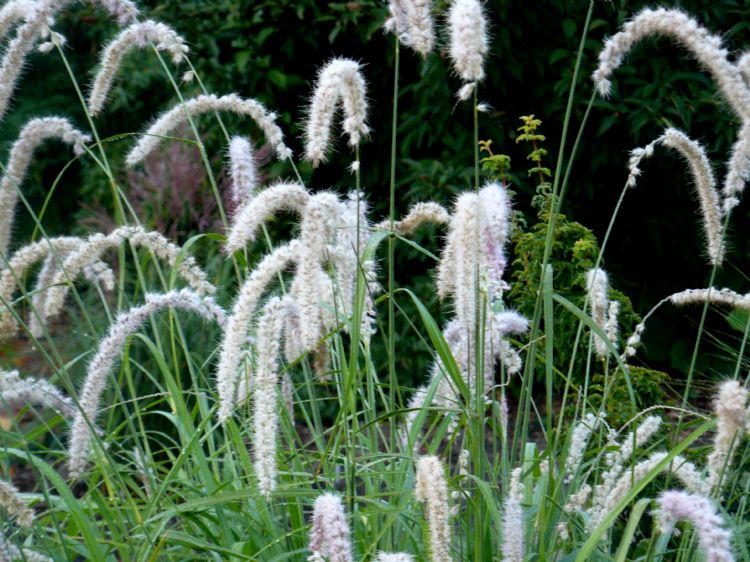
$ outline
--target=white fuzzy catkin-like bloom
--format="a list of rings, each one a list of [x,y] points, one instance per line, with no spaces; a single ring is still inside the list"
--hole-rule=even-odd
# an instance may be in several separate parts
[[[270,186],[261,191],[239,210],[235,218],[231,229],[227,237],[225,252],[229,254],[244,248],[247,243],[255,240],[257,231],[268,218],[281,211],[289,211],[302,214],[310,199],[309,193],[302,184],[295,182],[284,182]]]
[[[450,562],[452,559],[450,555],[450,536],[448,490],[445,475],[445,469],[439,459],[434,456],[422,456],[417,459],[415,493],[417,500],[425,505],[426,517],[429,526],[430,538],[430,546],[429,550],[432,562]]]
[[[367,112],[366,87],[358,62],[344,58],[334,58],[320,70],[308,111],[308,116],[305,126],[305,157],[315,167],[325,161],[330,139],[334,115],[340,102],[344,113],[343,130],[349,137],[349,145],[355,147],[359,145],[361,138],[369,133],[369,128],[366,123]]]
[[[464,329],[471,333],[475,332],[479,296],[477,289],[479,284],[478,273],[487,277],[487,291],[490,304],[494,303],[502,291],[504,284],[502,280],[506,262],[504,248],[509,234],[510,205],[505,188],[499,182],[486,183],[478,193],[462,193],[455,204],[437,272],[437,291],[440,298],[453,297],[455,314]]]
[[[433,50],[435,42],[435,36],[432,12],[432,0],[388,0],[390,16],[384,26],[386,31],[394,33],[402,44],[413,49],[424,57]]]
[[[351,533],[340,497],[332,493],[327,493],[320,496],[315,500],[313,513],[309,547],[315,558],[308,558],[328,562],[353,562],[353,556],[351,540]]]
[[[608,275],[602,268],[594,268],[586,272],[586,280],[592,319],[597,326],[606,332],[607,328],[609,305],[608,291],[609,287]],[[597,356],[601,359],[605,359],[608,354],[608,347],[604,340],[596,334],[593,334],[593,339]]]
[[[2,40],[10,31],[13,26],[25,20],[28,15],[33,12],[37,0],[9,0],[0,9],[0,40]]]
[[[254,196],[258,182],[257,172],[253,154],[252,144],[248,138],[240,136],[234,136],[230,141],[228,153],[229,157],[229,174],[231,182],[231,194],[233,203],[239,208]]]
[[[35,149],[47,139],[57,138],[72,146],[76,155],[81,155],[84,151],[84,144],[90,141],[91,137],[75,129],[66,118],[58,117],[34,118],[25,124],[18,138],[11,148],[6,166],[0,182],[0,255],[7,255],[15,209],[18,199],[18,193]]]
[[[722,191],[722,210],[725,217],[729,215],[733,208],[739,204],[739,197],[745,189],[746,182],[750,180],[750,118],[744,118],[731,152],[730,158],[726,165],[727,170]]]
[[[609,446],[617,449],[607,453],[605,457],[605,464],[610,468],[602,475],[601,482],[596,486],[592,512],[605,512],[607,499],[613,488],[617,485],[618,479],[623,472],[624,466],[630,459],[635,451],[641,448],[654,436],[661,426],[662,420],[657,416],[649,416],[640,423],[634,432],[630,432],[620,443],[611,438]],[[582,503],[577,505],[582,506]]]
[[[616,349],[618,347],[619,329],[619,322],[618,324],[620,310],[621,306],[619,301],[615,300],[609,302],[607,322],[605,324],[605,332],[608,339]]]
[[[34,403],[57,410],[66,417],[71,418],[75,415],[76,410],[70,399],[57,387],[46,380],[29,377],[21,378],[18,371],[6,371],[0,368],[0,410],[4,410],[8,407],[16,407]]]
[[[34,513],[25,500],[21,498],[19,493],[13,484],[0,478],[0,506],[2,506],[10,517],[15,517],[18,525],[25,527],[30,527],[33,523]]]
[[[304,349],[310,351],[314,350],[323,334],[325,326],[331,324],[320,303],[333,303],[333,289],[331,281],[323,267],[329,255],[328,248],[335,243],[336,230],[344,210],[342,204],[337,195],[331,192],[319,192],[312,197],[306,206],[302,218],[300,236],[300,247],[296,275],[292,283],[291,292],[299,307],[300,315],[300,340]]]
[[[570,443],[569,452],[565,464],[565,482],[570,484],[580,467],[590,436],[598,427],[603,420],[600,416],[589,413],[574,425]]]
[[[724,527],[724,523],[715,506],[707,497],[675,490],[670,490],[661,493],[657,499],[659,524],[662,533],[671,532],[678,521],[683,520],[691,522],[695,528],[699,545],[706,557],[706,562],[734,562],[735,558],[731,548],[731,533]]]
[[[393,228],[396,233],[402,236],[410,236],[421,226],[426,223],[431,223],[439,225],[449,224],[450,219],[450,215],[446,209],[441,205],[435,202],[430,201],[428,202],[420,202],[413,205],[404,218],[394,223]],[[384,229],[390,229],[390,221],[386,220],[378,223],[377,228]]]
[[[728,51],[724,48],[720,37],[712,34],[695,20],[680,10],[660,8],[654,9],[646,8],[637,14],[623,26],[622,30],[607,40],[599,57],[599,65],[592,77],[599,93],[603,96],[609,96],[611,89],[611,83],[609,79],[614,70],[619,67],[635,44],[651,36],[660,35],[668,36],[688,50],[712,75],[724,97],[739,117],[750,116],[750,90],[744,83],[739,71],[728,59]]]
[[[634,485],[639,482],[669,455],[665,452],[656,452],[630,469],[625,470],[617,480],[605,498],[598,498],[591,512],[588,527],[589,531],[593,531],[630,491]],[[662,471],[669,471],[681,481],[688,491],[700,494],[707,495],[711,490],[694,465],[682,457],[678,455],[662,468]]]
[[[453,0],[448,13],[448,21],[450,37],[450,48],[449,52],[455,71],[466,84],[459,92],[458,97],[464,101],[471,95],[477,82],[481,81],[484,77],[484,62],[488,49],[487,24],[480,0]]]
[[[393,553],[379,552],[373,561],[374,562],[414,562],[414,558],[411,554],[405,553]]]
[[[512,311],[506,311],[492,316],[488,323],[490,329],[485,332],[484,354],[483,361],[484,371],[482,392],[486,393],[492,387],[496,360],[499,359],[504,363],[509,374],[514,374],[520,370],[520,365],[512,366],[507,363],[510,347],[504,339],[508,334],[519,334],[527,331],[529,323],[527,319]],[[443,331],[444,337],[456,362],[461,375],[472,396],[476,391],[476,363],[470,351],[475,343],[460,322],[454,318]],[[444,412],[450,412],[461,400],[458,390],[452,382],[440,357],[436,354],[430,376],[430,386],[438,378],[437,388],[430,405]],[[409,412],[405,421],[407,436],[411,433],[420,410],[427,406],[427,387],[419,387],[408,403]]]
[[[15,336],[17,329],[17,324],[10,308],[10,304],[16,287],[25,276],[29,269],[44,259],[44,263],[39,273],[32,299],[33,309],[30,313],[29,322],[30,332],[36,337],[40,337],[43,325],[38,321],[36,311],[43,314],[47,291],[58,268],[60,259],[65,257],[80,246],[85,240],[75,237],[60,237],[34,242],[16,250],[5,267],[0,267],[0,338]],[[92,279],[102,283],[106,290],[112,290],[114,286],[114,275],[111,269],[101,262],[95,262],[91,269],[84,272],[93,275]]]
[[[227,322],[227,327],[221,344],[217,372],[217,387],[220,403],[217,415],[220,422],[224,423],[231,415],[238,403],[248,397],[244,394],[240,395],[238,391],[239,375],[242,357],[252,319],[258,304],[268,285],[278,278],[279,273],[283,271],[291,264],[296,262],[299,251],[300,241],[294,241],[287,245],[279,247],[272,253],[263,258],[241,288]]]
[[[660,138],[662,144],[679,152],[688,162],[698,195],[700,204],[704,233],[706,238],[710,260],[713,265],[720,266],[723,260],[724,248],[722,236],[722,212],[720,200],[712,168],[704,149],[699,143],[686,136],[683,132],[673,128],[668,128]]]
[[[49,27],[55,15],[69,5],[74,0],[39,0],[26,4],[30,8],[24,18],[24,23],[17,28],[15,36],[9,43],[3,54],[0,64],[0,119],[5,115],[12,95],[25,64],[26,57],[34,50],[38,39],[50,36],[51,32]],[[133,20],[139,12],[131,0],[99,0],[99,4],[111,14],[117,18],[120,24],[126,24]]]
[[[140,138],[137,144],[126,157],[126,165],[130,167],[137,165],[155,149],[163,138],[167,136],[189,118],[215,111],[230,112],[245,116],[250,116],[262,130],[268,143],[273,147],[279,159],[284,160],[291,157],[291,152],[283,142],[283,134],[276,122],[276,114],[268,111],[263,104],[253,99],[242,98],[235,94],[230,94],[219,97],[212,94],[206,94],[184,101],[161,115]]]
[[[131,49],[136,48],[144,49],[153,44],[158,51],[166,51],[171,55],[172,61],[176,64],[180,64],[189,50],[183,38],[167,25],[151,20],[134,23],[120,32],[116,38],[105,47],[101,58],[99,71],[95,77],[87,102],[90,114],[94,116],[98,115],[104,107],[116,74],[125,56]]]
[[[278,426],[278,366],[282,334],[284,326],[284,311],[285,303],[283,299],[274,296],[265,306],[258,324],[256,351],[257,362],[254,385],[254,418],[253,422],[254,464],[260,494],[269,499],[276,486],[277,467],[276,458],[276,445]]]
[[[44,321],[59,314],[62,310],[65,299],[70,289],[69,281],[73,281],[80,272],[98,262],[106,251],[120,247],[123,242],[128,241],[133,246],[146,248],[177,271],[193,290],[202,294],[213,294],[217,289],[207,280],[207,276],[192,256],[187,256],[182,248],[172,243],[159,233],[154,231],[147,231],[139,226],[125,226],[117,229],[108,235],[98,233],[89,237],[86,242],[66,257],[61,268],[57,271],[47,295],[43,317]]]
[[[750,311],[750,295],[743,295],[727,288],[718,289],[713,287],[705,289],[689,289],[673,294],[668,297],[669,301],[678,306],[709,303],[718,305],[731,306],[729,307]]]
[[[725,476],[731,467],[735,449],[741,436],[748,418],[748,391],[739,381],[729,380],[722,383],[714,400],[714,410],[717,417],[717,429],[714,439],[713,448],[707,459],[708,471],[708,484],[712,489],[716,488],[720,490]]]
[[[521,468],[516,468],[512,472],[508,491],[503,503],[502,536],[501,552],[503,556],[503,560],[507,562],[525,562],[525,545],[523,511],[522,503],[523,487],[520,480]]]
[[[94,425],[100,409],[99,405],[109,377],[119,358],[127,339],[138,330],[151,317],[162,310],[174,308],[193,312],[208,321],[214,321],[224,328],[226,321],[225,311],[210,297],[202,295],[187,289],[160,294],[149,293],[145,295],[145,303],[119,315],[114,321],[105,337],[101,341],[95,355],[88,366],[85,380],[79,395],[80,411],[77,412],[71,428],[68,465],[71,478],[77,478],[83,473],[91,446],[91,435],[90,424]]]

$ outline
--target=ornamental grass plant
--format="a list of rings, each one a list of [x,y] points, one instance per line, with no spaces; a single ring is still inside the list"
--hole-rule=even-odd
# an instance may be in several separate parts
[[[81,5],[65,0],[9,0],[0,7],[0,118],[14,111],[12,99],[29,54],[38,50],[64,67],[71,81],[59,85],[85,119],[41,115],[23,126],[2,165],[0,183],[0,482],[0,561],[39,560],[484,561],[748,561],[750,462],[746,346],[750,331],[750,297],[713,284],[734,251],[725,233],[750,175],[750,55],[728,53],[720,37],[680,9],[659,8],[640,11],[606,42],[591,80],[582,78],[582,54],[598,4],[591,0],[582,32],[557,154],[549,154],[540,118],[524,115],[517,139],[530,148],[528,175],[513,176],[534,185],[539,223],[530,229],[519,217],[509,158],[482,136],[483,81],[492,70],[490,47],[492,6],[480,0],[390,0],[383,28],[393,45],[392,123],[374,125],[367,111],[370,97],[389,95],[367,83],[367,67],[341,53],[321,64],[304,111],[274,107],[243,94],[212,91],[194,65],[189,38],[140,12],[130,0],[102,0],[93,4],[122,28],[102,50],[92,82],[72,70],[73,52],[54,22],[63,13],[75,16]],[[617,70],[637,42],[664,35],[697,59],[737,118],[736,140],[718,186],[712,156],[689,132],[670,127],[646,146],[633,149],[628,169],[611,170],[623,185],[603,240],[560,213],[596,96],[617,96]],[[636,311],[605,268],[606,250],[625,195],[637,186],[642,160],[663,158],[662,146],[679,153],[698,197],[696,228],[705,241],[696,259],[706,264],[708,284],[668,295],[650,311]],[[398,186],[399,121],[410,109],[398,105],[404,84],[419,78],[400,74],[401,57],[436,57],[440,51],[455,75],[455,104],[469,108],[472,143],[455,147],[470,171],[455,200],[407,200]],[[198,150],[220,226],[173,240],[151,227],[128,189],[142,168],[163,165],[165,147],[182,144]],[[72,157],[49,187],[48,205],[54,205],[56,186],[70,180],[70,167],[94,168],[111,190],[113,229],[48,233],[44,211],[28,203],[27,172],[41,143],[61,141]],[[638,363],[644,334],[664,306],[699,306],[692,361],[680,395],[652,401],[642,379],[659,375]],[[155,57],[173,98],[166,109],[154,108],[154,121],[104,138],[100,132],[112,91],[130,86],[120,67],[125,57]],[[698,358],[715,338],[705,319],[716,311],[745,313],[742,340],[721,342],[726,373],[697,405],[692,400]],[[438,303],[407,283],[396,283],[396,255],[407,248],[431,260]],[[375,212],[363,173],[371,165],[389,169],[388,214]],[[337,172],[350,186],[341,191],[316,184],[315,168],[330,167],[335,144],[351,161]],[[284,111],[294,114],[304,132],[299,155],[283,131]],[[424,373],[404,373],[401,355],[419,352],[432,365]],[[390,134],[391,157],[368,153],[368,138]],[[582,122],[574,122],[572,108],[579,96],[589,100]],[[15,235],[18,223],[31,227],[29,240]],[[209,129],[221,142],[204,142]],[[560,244],[571,257],[562,265]]]

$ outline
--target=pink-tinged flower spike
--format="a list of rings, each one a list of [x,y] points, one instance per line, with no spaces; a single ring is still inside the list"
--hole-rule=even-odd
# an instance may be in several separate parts
[[[248,242],[255,241],[257,232],[261,226],[268,218],[281,211],[289,211],[302,214],[311,196],[303,185],[296,182],[273,184],[261,191],[239,210],[228,235],[225,247],[225,252],[230,254],[245,247]]]
[[[328,562],[353,562],[353,557],[350,530],[340,497],[332,493],[327,493],[320,496],[315,500],[312,518],[312,528],[310,534],[310,549],[313,554],[308,560],[316,560]]]
[[[305,127],[305,157],[315,167],[325,160],[330,141],[331,130],[337,105],[341,102],[344,116],[343,129],[349,138],[349,145],[355,147],[359,145],[361,138],[370,132],[366,122],[367,107],[365,82],[358,63],[352,60],[343,58],[334,58],[320,70],[308,112],[308,117]]]
[[[15,407],[32,403],[58,410],[65,417],[71,418],[75,415],[76,410],[70,399],[57,387],[45,380],[32,378],[21,378],[18,371],[6,371],[0,368],[0,409],[4,410],[10,406]]]
[[[718,419],[716,434],[714,438],[713,449],[707,458],[708,470],[708,483],[711,488],[721,489],[726,474],[731,468],[735,450],[741,437],[748,419],[748,391],[739,381],[729,380],[722,383],[714,400],[714,410]]]
[[[449,10],[448,19],[450,38],[450,55],[455,71],[466,84],[459,91],[457,95],[462,100],[468,99],[476,87],[476,84],[484,78],[484,62],[488,49],[487,22],[480,0],[453,0]]]
[[[250,386],[249,382],[240,386],[239,376],[243,352],[248,336],[248,331],[259,301],[269,285],[278,278],[279,274],[296,261],[300,250],[300,241],[293,241],[287,245],[276,248],[272,253],[263,258],[241,288],[229,317],[221,346],[217,371],[217,389],[219,396],[218,421],[224,423],[231,416],[237,404],[247,399],[246,391]],[[241,386],[245,390],[241,395],[237,389]]]
[[[731,533],[724,527],[724,523],[715,506],[707,497],[675,490],[662,492],[657,499],[659,523],[662,533],[671,533],[678,521],[683,520],[691,522],[695,528],[699,545],[706,557],[706,562],[734,562],[735,558],[731,548]]]
[[[394,223],[394,231],[398,234],[404,236],[411,236],[422,224],[431,223],[441,225],[449,224],[450,219],[450,215],[446,209],[441,205],[435,202],[420,202],[413,205],[404,218]],[[385,220],[377,224],[377,228],[382,229],[390,229],[390,220]]]
[[[208,321],[214,321],[224,328],[226,321],[225,311],[210,297],[204,296],[187,289],[160,294],[149,293],[145,295],[145,303],[119,315],[114,321],[105,337],[100,343],[96,354],[88,365],[86,378],[79,396],[80,411],[76,413],[71,429],[68,464],[70,476],[75,479],[81,476],[86,466],[87,457],[91,449],[91,435],[90,424],[94,425],[100,409],[101,396],[105,388],[109,377],[118,360],[127,339],[138,330],[149,318],[166,309],[174,308],[193,312]]]
[[[29,527],[33,524],[34,513],[25,500],[21,498],[19,493],[13,484],[0,478],[0,506],[2,506],[10,517],[15,517],[17,524],[23,527]]]
[[[373,562],[414,562],[414,558],[411,554],[405,553],[393,553],[379,552]]]
[[[11,148],[8,160],[0,182],[0,255],[7,255],[12,224],[18,197],[18,193],[35,149],[47,139],[57,138],[72,146],[76,155],[81,155],[84,151],[84,144],[91,140],[90,136],[75,129],[67,119],[59,117],[34,118],[25,124],[18,138]]]
[[[231,192],[232,200],[236,208],[239,208],[252,198],[255,194],[258,183],[257,172],[253,154],[253,149],[249,139],[241,136],[234,136],[230,141],[228,153],[229,155],[229,174],[231,182]]]
[[[744,118],[750,116],[750,89],[745,85],[738,69],[728,59],[728,51],[724,48],[720,37],[712,34],[695,20],[680,10],[660,8],[656,9],[645,8],[623,26],[622,30],[607,40],[599,57],[599,65],[592,78],[600,95],[609,96],[611,89],[610,78],[614,70],[618,68],[635,44],[647,38],[658,35],[663,35],[671,38],[690,52],[711,74],[723,95],[737,115]]]
[[[432,0],[389,0],[389,6],[390,16],[384,26],[386,31],[394,33],[402,44],[413,49],[424,57],[433,50],[435,42],[435,35],[432,14]]]
[[[504,284],[502,279],[506,263],[504,252],[509,230],[510,207],[505,189],[498,183],[488,183],[477,193],[462,193],[455,204],[437,273],[437,285],[438,295],[442,300],[452,295],[456,316],[463,328],[474,334],[478,301],[477,288],[479,281],[477,277],[478,271],[487,277],[489,302],[493,303],[500,297]]]
[[[263,132],[269,144],[273,146],[278,158],[283,161],[291,156],[291,152],[283,142],[283,134],[276,122],[276,114],[270,112],[259,102],[253,99],[246,99],[234,94],[230,94],[219,97],[212,94],[207,95],[200,95],[177,105],[160,116],[141,137],[136,145],[126,157],[126,166],[131,167],[137,165],[156,148],[162,139],[167,136],[187,120],[188,118],[216,111],[230,112],[251,117],[257,124]]]
[[[624,471],[605,498],[597,498],[591,512],[587,527],[591,531],[597,528],[604,519],[620,502],[629,492],[635,484],[641,480],[668,456],[666,452],[655,452],[645,460]],[[678,455],[662,468],[662,472],[670,471],[691,492],[708,496],[710,489],[694,465],[682,457]]]
[[[30,311],[29,329],[36,338],[42,333],[41,326],[37,319],[37,314],[43,314],[47,290],[51,286],[52,278],[59,266],[58,261],[80,247],[84,240],[76,237],[60,237],[35,242],[18,249],[7,263],[7,267],[0,267],[0,339],[15,336],[18,326],[9,307],[18,282],[23,279],[28,271],[40,261],[44,260],[33,294],[32,301],[34,310]],[[91,279],[102,283],[107,290],[114,289],[114,274],[103,262],[96,262],[90,271],[85,269],[84,274],[91,275]]]
[[[451,562],[452,559],[449,554],[451,541],[449,519],[450,510],[448,502],[448,491],[444,467],[438,458],[434,456],[423,456],[418,458],[416,466],[416,475],[415,494],[418,501],[424,504],[430,533],[430,557],[433,562]]]
[[[145,48],[153,44],[157,50],[168,52],[175,64],[180,64],[189,50],[183,38],[167,25],[150,20],[137,22],[120,32],[118,36],[104,48],[99,69],[88,97],[88,104],[89,112],[94,116],[98,115],[103,108],[113,84],[114,78],[126,54],[133,48]]]
[[[106,251],[120,247],[124,241],[129,241],[132,246],[143,247],[149,250],[157,257],[165,261],[170,267],[174,268],[193,290],[202,294],[214,294],[217,288],[207,281],[207,276],[192,256],[187,256],[182,248],[170,242],[158,232],[145,230],[141,227],[125,226],[117,229],[108,235],[98,233],[91,236],[79,248],[68,255],[54,277],[46,299],[43,321],[58,315],[62,310],[67,295],[70,289],[70,284],[82,270],[97,263]]]
[[[258,324],[255,347],[256,351],[257,363],[255,375],[253,436],[254,450],[254,465],[260,493],[268,499],[276,487],[277,466],[276,459],[276,443],[278,427],[278,380],[279,376],[278,369],[281,341],[283,331],[286,305],[283,299],[274,296],[265,306]]]
[[[503,533],[501,550],[504,562],[523,562],[525,558],[525,546],[523,508],[521,503],[523,496],[523,486],[520,479],[522,469],[516,468],[512,472],[508,491],[504,503],[502,529]]]

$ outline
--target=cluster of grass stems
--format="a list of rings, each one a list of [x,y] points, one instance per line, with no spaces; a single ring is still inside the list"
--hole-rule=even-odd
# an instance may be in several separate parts
[[[595,2],[591,1],[580,44],[552,176],[543,272],[528,333],[513,341],[523,357],[523,370],[514,378],[499,368],[495,385],[485,394],[469,390],[481,388],[484,356],[480,340],[469,359],[478,380],[465,382],[437,320],[410,287],[396,287],[393,264],[400,245],[408,244],[430,256],[440,248],[420,246],[396,233],[399,88],[412,77],[398,75],[402,46],[394,37],[395,56],[389,217],[372,234],[359,266],[351,314],[325,336],[326,377],[320,377],[311,354],[282,367],[292,382],[293,409],[278,404],[277,484],[270,494],[259,491],[254,455],[253,408],[244,403],[223,423],[217,421],[218,402],[215,373],[222,330],[175,309],[150,318],[127,343],[109,381],[98,420],[86,419],[93,433],[88,463],[82,475],[70,476],[66,469],[70,420],[65,415],[31,404],[9,409],[8,427],[0,433],[2,468],[23,467],[33,475],[33,486],[19,495],[34,508],[33,524],[23,528],[10,519],[3,526],[4,540],[57,560],[305,560],[309,555],[312,505],[321,494],[336,492],[343,502],[356,560],[372,560],[382,551],[410,553],[417,560],[448,560],[432,542],[428,510],[415,493],[417,460],[433,454],[441,459],[451,502],[449,557],[455,560],[649,560],[701,561],[707,552],[701,537],[686,526],[680,535],[658,527],[650,512],[660,491],[683,486],[668,469],[687,455],[702,467],[700,447],[717,427],[714,416],[692,411],[688,403],[710,302],[704,302],[681,406],[637,411],[631,388],[633,418],[616,439],[618,443],[650,415],[669,416],[670,428],[635,448],[621,472],[633,476],[627,491],[590,527],[585,510],[566,510],[585,485],[599,486],[617,443],[602,424],[581,443],[574,434],[588,420],[601,419],[588,394],[593,372],[603,368],[606,382],[600,409],[621,377],[630,388],[627,362],[590,312],[592,294],[583,310],[556,293],[550,261],[555,228],[595,94],[580,124],[571,122],[575,99],[590,87],[579,68]],[[168,292],[182,283],[177,266],[166,265],[147,250],[121,245],[114,294],[66,282],[74,299],[66,309],[65,324],[42,323],[40,334],[31,334],[23,313],[35,297],[25,278],[16,279],[21,291],[4,303],[22,329],[18,339],[50,367],[51,379],[79,408],[82,373],[117,314],[141,303],[145,293]],[[747,502],[750,480],[742,469],[750,455],[739,432],[734,440],[737,454],[709,495],[731,537],[736,559],[749,560]],[[396,323],[407,323],[413,339],[407,347],[438,358],[444,377],[458,386],[457,400],[448,407],[429,407],[440,380],[431,381],[424,408],[408,409],[413,389],[401,383]],[[55,43],[54,51],[71,76],[67,87],[82,104],[93,140],[79,159],[99,167],[109,180],[118,224],[140,225],[107,152],[112,144],[133,142],[134,134],[101,139],[65,47]],[[226,257],[221,249],[226,233],[196,233],[182,246],[183,258],[198,249],[219,303],[229,303],[255,266],[245,249]],[[564,310],[580,321],[570,365],[558,365],[553,354],[553,318]],[[197,146],[226,229],[231,228],[210,154],[202,142],[199,124],[188,119],[193,137],[163,140]],[[43,210],[32,208],[19,190],[23,220],[34,222],[33,240],[49,240],[43,217],[53,209],[56,189],[66,181],[67,165],[51,186]],[[455,147],[475,169],[474,191],[480,190],[478,91],[475,85],[468,101],[474,108],[474,147]],[[383,241],[383,285],[369,296],[363,261],[376,256]],[[378,329],[372,337],[361,332],[368,296],[375,300]],[[184,102],[183,87],[159,49],[153,49],[178,100]],[[726,378],[739,381],[750,320],[736,356],[736,368]],[[643,474],[634,473],[637,463],[662,450],[666,453]],[[388,363],[383,371],[371,359],[375,346],[386,348]],[[618,201],[596,262],[599,267],[619,208]],[[256,247],[270,253],[277,244],[265,233]],[[586,355],[586,373],[572,373],[576,355]],[[355,162],[368,166],[366,146],[356,146]],[[485,307],[477,307],[478,333],[484,333]],[[405,440],[402,425],[410,413],[416,421]],[[597,359],[595,338],[605,343],[605,360]],[[213,116],[229,143],[229,130],[217,113]],[[417,307],[418,318],[402,313],[405,304]],[[517,396],[515,411],[506,411],[510,395]],[[475,299],[484,304],[487,296],[477,285]],[[541,367],[545,375],[541,383],[534,378]],[[578,456],[569,475],[564,470]]]

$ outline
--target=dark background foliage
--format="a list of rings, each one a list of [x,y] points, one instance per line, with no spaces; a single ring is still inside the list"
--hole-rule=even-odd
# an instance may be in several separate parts
[[[348,56],[363,62],[368,81],[373,134],[362,150],[363,184],[377,216],[387,213],[394,40],[380,30],[387,12],[384,2],[366,0],[345,2],[217,0],[161,1],[140,1],[146,15],[170,24],[190,42],[193,61],[207,87],[217,93],[235,92],[260,99],[278,112],[293,149],[299,154],[304,107],[318,67],[333,56]],[[627,151],[652,141],[669,124],[705,142],[720,178],[737,126],[710,79],[684,51],[662,38],[638,46],[615,75],[612,99],[596,99],[577,157],[562,212],[593,230],[600,242],[626,178]],[[480,137],[494,140],[493,149],[511,155],[516,207],[533,223],[536,214],[530,207],[536,183],[526,177],[526,147],[514,143],[520,115],[534,114],[543,121],[549,167],[554,169],[574,63],[588,1],[490,0],[485,4],[491,21],[492,47],[479,97],[493,108],[480,120]],[[637,188],[628,193],[605,256],[605,268],[612,273],[613,285],[631,298],[636,312],[644,313],[663,296],[683,288],[706,286],[709,272],[697,219],[697,205],[684,163],[661,148],[648,163]],[[447,204],[455,193],[470,186],[472,175],[471,117],[468,104],[456,104],[454,94],[460,83],[451,73],[443,47],[423,61],[410,50],[402,50],[397,205],[402,211],[413,201],[432,198]],[[104,136],[138,131],[160,110],[174,103],[175,96],[152,52],[129,55],[105,114],[96,122]],[[36,54],[29,63],[11,114],[1,126],[2,155],[25,120],[34,115],[62,112],[83,126],[85,122],[69,78],[55,56]],[[106,224],[112,207],[108,187],[101,174],[76,164],[63,177],[44,220],[49,232],[70,232],[72,215],[87,223]],[[697,314],[666,310],[651,321],[645,338],[647,363],[675,375],[687,370]],[[60,18],[57,27],[69,40],[67,51],[75,74],[84,85],[90,80],[99,51],[116,30],[101,11],[83,7]],[[592,90],[590,78],[604,38],[613,33],[626,18],[650,2],[596,2],[578,83],[568,147],[572,142]],[[742,1],[683,1],[679,5],[723,37],[734,53],[750,43],[750,9]],[[730,228],[730,258],[715,284],[746,291],[750,248],[744,238],[750,208],[746,201],[735,212]],[[39,209],[57,173],[68,157],[55,145],[43,149],[24,187],[32,205]],[[354,178],[344,171],[353,157],[342,142],[337,153],[316,172],[303,165],[301,172],[315,189],[332,187],[341,191],[351,188]],[[398,278],[429,301],[433,262],[402,244],[399,249]],[[168,224],[170,234],[184,237],[209,223],[194,207],[204,205],[192,181],[184,204],[191,208],[179,225]],[[707,379],[719,377],[725,365],[712,359],[715,349],[705,349],[699,367]],[[209,149],[218,171],[225,150],[217,133],[205,122]],[[735,337],[721,315],[708,317],[714,334],[726,342]],[[439,248],[439,231],[426,229],[416,240],[435,252]],[[425,360],[403,356],[402,370],[422,371]],[[121,174],[124,185],[137,181],[134,195],[148,193],[137,176]],[[122,153],[132,140],[114,141],[113,153]],[[23,239],[31,229],[19,225],[16,239]],[[181,187],[169,184],[171,202]],[[442,14],[447,2],[438,0],[435,8]],[[198,159],[197,151],[178,158]],[[280,172],[270,165],[269,177]],[[564,277],[555,284],[574,283]]]

